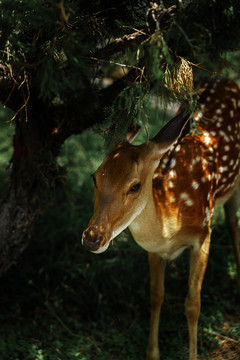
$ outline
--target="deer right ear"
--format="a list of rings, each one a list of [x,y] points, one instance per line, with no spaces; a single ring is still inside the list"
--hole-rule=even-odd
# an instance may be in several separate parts
[[[181,113],[177,115],[166,124],[157,134],[152,140],[154,143],[158,143],[160,145],[159,148],[161,154],[165,153],[183,134],[188,132],[189,130],[189,126],[187,126],[189,123],[190,116],[188,114],[184,114],[184,112],[181,112]]]

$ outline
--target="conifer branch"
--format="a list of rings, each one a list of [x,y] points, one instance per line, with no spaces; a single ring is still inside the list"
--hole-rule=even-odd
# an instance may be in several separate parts
[[[141,42],[147,39],[151,36],[148,32],[147,28],[145,28],[128,35],[125,35],[121,38],[116,39],[105,47],[99,50],[93,54],[90,58],[97,61],[103,59],[107,58],[112,55],[128,48],[139,45]]]
[[[14,111],[17,111],[19,107],[19,104],[23,102],[22,92],[18,87],[18,83],[15,78],[11,75],[10,71],[4,66],[0,64],[0,102],[2,102],[3,106],[6,106]]]
[[[155,30],[166,31],[170,26],[179,9],[177,6],[172,6],[167,9],[159,7],[153,10],[148,13],[148,26],[145,27],[130,34],[117,39],[103,48],[99,50],[90,56],[90,59],[97,61],[99,60],[108,58],[110,56],[134,46],[137,46],[144,41],[150,39]]]

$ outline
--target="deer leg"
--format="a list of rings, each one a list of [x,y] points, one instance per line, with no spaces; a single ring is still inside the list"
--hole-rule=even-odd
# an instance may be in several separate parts
[[[238,290],[240,294],[240,251],[239,247],[238,228],[238,219],[236,215],[238,208],[240,204],[240,189],[237,189],[230,198],[225,204],[224,207],[226,219],[226,223],[229,231],[232,242],[237,268],[237,280]]]
[[[148,253],[150,270],[150,288],[151,306],[151,310],[150,331],[149,340],[147,352],[147,360],[159,360],[160,356],[158,342],[159,319],[161,307],[164,297],[164,278],[166,261],[164,260],[158,255],[154,253]]]
[[[190,259],[190,263],[189,286],[188,293],[185,302],[185,310],[188,323],[189,337],[189,360],[197,360],[197,334],[198,320],[200,312],[201,304],[201,289],[206,267],[208,258],[210,241],[210,229],[203,243],[199,250],[191,249]]]

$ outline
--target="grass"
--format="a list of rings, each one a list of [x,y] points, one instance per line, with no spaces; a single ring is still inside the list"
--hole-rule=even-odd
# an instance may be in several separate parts
[[[79,137],[72,137],[65,145],[59,162],[69,169],[65,187],[57,191],[53,205],[38,221],[32,242],[15,267],[10,269],[0,280],[1,293],[0,298],[0,360],[140,360],[145,358],[149,326],[149,279],[147,254],[135,244],[127,230],[114,242],[107,252],[100,255],[94,255],[86,251],[81,244],[81,234],[92,214],[93,198],[93,187],[89,176],[100,162],[103,155],[101,141],[86,133]],[[240,346],[238,342],[240,331],[240,319],[239,300],[236,289],[236,270],[228,234],[224,224],[223,212],[219,211],[214,221],[212,246],[202,294],[202,310],[199,323],[199,355],[201,359],[225,359],[238,360],[240,355]],[[187,289],[188,265],[188,251],[167,266],[165,302],[162,311],[159,337],[162,359],[166,360],[187,359],[188,349],[187,324],[184,313],[184,300]],[[5,169],[11,156],[9,145],[5,146],[3,140],[11,136],[11,129],[5,128],[0,131],[1,140],[0,174],[2,189],[6,187],[8,174]]]

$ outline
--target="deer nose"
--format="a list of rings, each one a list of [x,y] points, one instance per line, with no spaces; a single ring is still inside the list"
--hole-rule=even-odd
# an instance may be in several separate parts
[[[93,231],[89,230],[85,230],[82,237],[82,243],[85,248],[90,251],[97,251],[100,247],[100,245],[103,239],[103,237],[102,235],[93,233]]]

